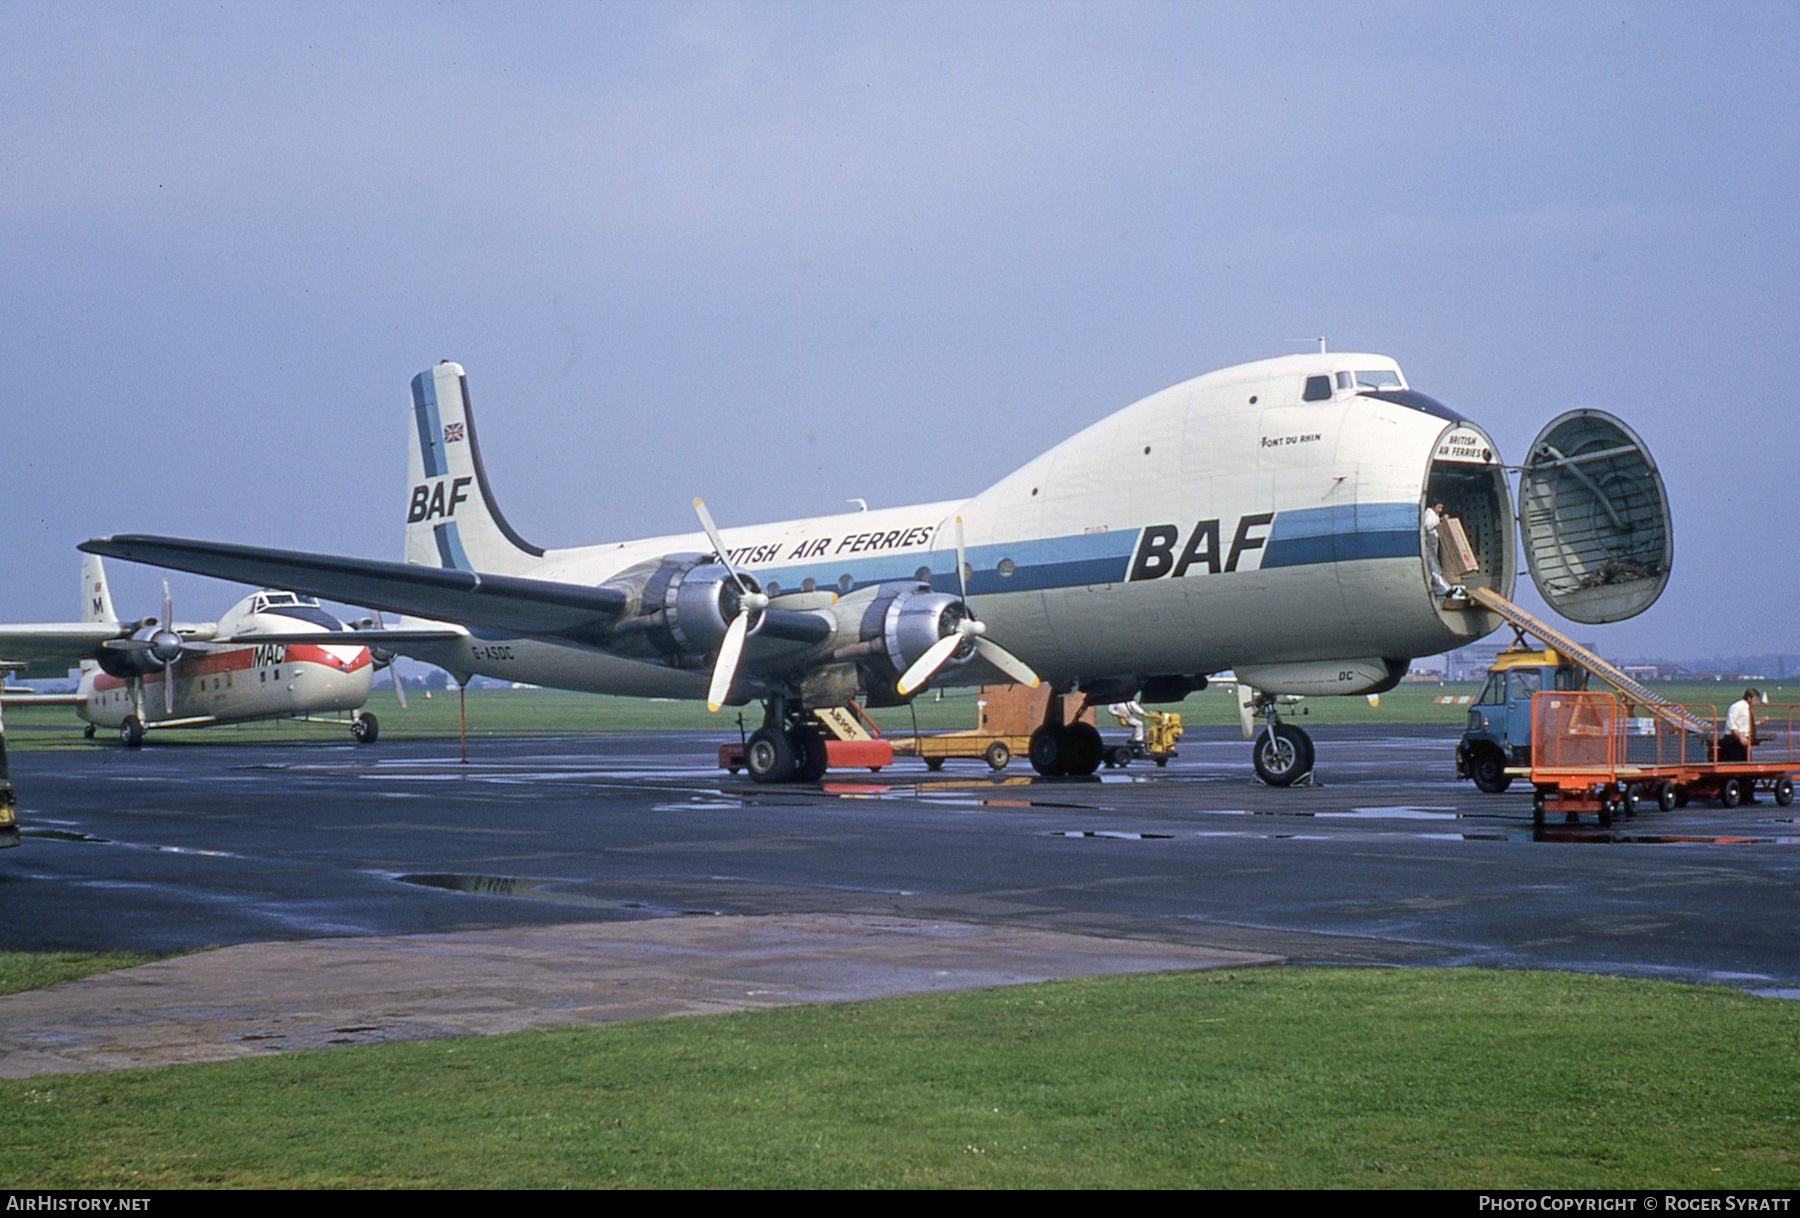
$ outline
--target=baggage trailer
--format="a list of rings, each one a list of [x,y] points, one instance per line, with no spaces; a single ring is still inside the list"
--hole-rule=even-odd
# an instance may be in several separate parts
[[[1793,804],[1793,775],[1800,770],[1800,752],[1795,745],[1796,706],[1769,706],[1770,715],[1753,729],[1756,737],[1745,760],[1720,760],[1718,743],[1724,737],[1715,705],[1689,705],[1669,714],[1669,704],[1640,708],[1605,691],[1542,691],[1532,699],[1532,744],[1530,765],[1509,772],[1526,777],[1534,787],[1533,820],[1540,826],[1552,812],[1571,822],[1590,811],[1604,827],[1620,814],[1633,815],[1647,801],[1666,811],[1687,804],[1692,797],[1714,798],[1728,808],[1753,799],[1757,791],[1767,791],[1782,808]]]
[[[979,686],[976,704],[978,724],[970,730],[890,737],[896,756],[918,756],[930,771],[939,771],[947,759],[983,759],[995,773],[1006,768],[1014,757],[1027,757],[1031,733],[1046,717],[1051,692],[1048,686],[1032,688],[1015,684]],[[1065,719],[1094,724],[1094,710],[1078,699],[1066,699]],[[1080,707],[1072,720],[1068,715],[1070,709]]]

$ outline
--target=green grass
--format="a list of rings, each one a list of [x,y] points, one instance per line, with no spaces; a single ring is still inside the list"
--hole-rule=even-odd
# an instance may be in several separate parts
[[[890,1186],[1685,1187],[1790,1188],[1800,1181],[1800,1007],[1725,990],[1551,973],[1273,969],[1090,980],[910,999],[288,1055],[229,1064],[0,1082],[0,1185],[13,1188],[387,1186]]]
[[[729,740],[737,735],[737,707],[712,715],[698,702],[649,700],[546,690],[475,690],[467,699],[470,738],[665,730],[707,731]],[[1367,726],[1438,725],[1453,738],[1465,723],[1469,704],[1454,702],[1455,697],[1479,695],[1480,684],[1408,683],[1380,696],[1378,707],[1361,697],[1307,698],[1294,721],[1302,726],[1363,725]],[[457,695],[441,693],[427,700],[420,691],[409,693],[409,709],[401,710],[391,692],[375,692],[367,708],[379,717],[383,740],[454,738],[458,729]],[[71,708],[21,707],[6,711],[7,748],[17,750],[93,747],[81,734],[82,725]],[[266,720],[258,723],[156,733],[155,741],[222,744],[347,738],[347,727]],[[915,705],[921,731],[964,729],[976,726],[975,690],[952,689],[940,701],[926,696]],[[1186,727],[1234,727],[1239,723],[1235,695],[1226,687],[1214,687],[1166,708],[1180,712]],[[1742,688],[1715,684],[1659,685],[1653,688],[1683,703],[1715,704],[1720,716]],[[911,733],[914,709],[899,707],[869,712],[884,732]],[[1764,690],[1771,705],[1800,702],[1800,686],[1767,686]],[[741,712],[751,731],[760,723],[761,709],[751,706]],[[1102,731],[1121,731],[1103,708],[1099,715]],[[114,734],[106,731],[96,743],[114,747]]]
[[[143,964],[162,957],[150,954],[118,952],[102,953],[70,953],[0,952],[0,996],[39,988],[57,983]]]

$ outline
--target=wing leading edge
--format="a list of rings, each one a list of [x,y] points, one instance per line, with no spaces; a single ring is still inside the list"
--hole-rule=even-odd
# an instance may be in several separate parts
[[[621,589],[575,585],[515,576],[487,575],[461,570],[142,534],[125,534],[85,541],[78,548],[85,552],[260,586],[280,588],[373,609],[523,635],[560,638],[580,643],[597,642],[628,605]],[[397,631],[385,637],[396,642]]]

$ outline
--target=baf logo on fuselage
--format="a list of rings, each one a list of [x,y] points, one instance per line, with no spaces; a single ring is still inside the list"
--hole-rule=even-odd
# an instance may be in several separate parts
[[[1165,577],[1183,577],[1198,569],[1209,574],[1238,571],[1246,556],[1256,554],[1264,547],[1267,537],[1261,533],[1273,520],[1273,513],[1258,513],[1241,517],[1237,522],[1228,551],[1223,548],[1221,520],[1211,519],[1198,521],[1188,533],[1185,544],[1181,544],[1183,531],[1174,524],[1148,525],[1143,530],[1129,570],[1128,581],[1141,581]]]
[[[468,500],[468,488],[474,478],[465,476],[456,478],[452,481],[441,480],[416,486],[412,490],[407,520],[408,524],[455,516],[457,505]]]

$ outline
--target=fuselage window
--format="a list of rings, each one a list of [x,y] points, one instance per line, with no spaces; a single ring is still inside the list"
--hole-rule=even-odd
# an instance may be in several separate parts
[[[1332,396],[1333,391],[1330,377],[1324,375],[1307,377],[1303,394],[1303,400],[1309,402],[1329,400]]]

